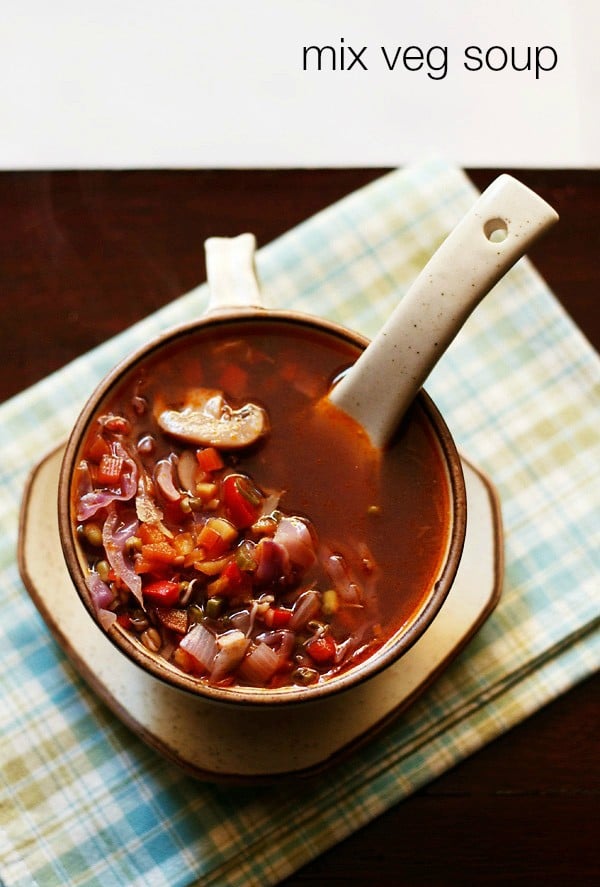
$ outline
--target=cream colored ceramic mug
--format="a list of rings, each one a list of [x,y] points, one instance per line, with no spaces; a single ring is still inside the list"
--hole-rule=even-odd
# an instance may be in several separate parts
[[[440,475],[448,507],[435,565],[416,607],[390,634],[383,631],[381,645],[365,659],[307,686],[295,683],[282,686],[254,686],[250,683],[214,682],[183,670],[160,651],[153,650],[123,624],[115,620],[106,632],[121,651],[150,673],[172,685],[212,700],[237,704],[268,705],[320,699],[361,682],[397,660],[427,629],[443,604],[458,569],[466,528],[466,499],[460,459],[444,421],[426,393],[418,389],[427,370],[482,295],[552,220],[552,211],[522,185],[517,188],[518,201],[510,178],[510,199],[508,207],[497,206],[508,186],[497,188],[492,202],[483,194],[483,215],[480,201],[457,234],[451,236],[442,258],[437,255],[371,347],[364,338],[338,325],[302,313],[264,309],[254,269],[254,239],[250,234],[231,239],[213,238],[206,243],[210,298],[207,314],[194,323],[164,334],[115,368],[98,387],[82,411],[67,444],[59,483],[59,521],[61,540],[69,572],[86,608],[95,619],[98,612],[86,580],[89,574],[89,553],[79,537],[73,511],[73,478],[82,453],[82,445],[102,407],[133,372],[168,353],[187,348],[195,337],[239,337],[257,328],[268,338],[270,332],[285,330],[304,336],[306,348],[312,335],[363,355],[325,397],[362,426],[381,459],[394,459],[394,448],[387,449],[395,427],[414,397],[416,410],[425,422],[441,467]],[[453,306],[435,333],[438,344],[426,343],[427,336],[414,340],[412,330],[431,330],[443,314],[433,301],[442,279],[444,295],[462,289],[463,299],[445,301]],[[403,396],[396,385],[398,376],[389,371],[397,366],[398,349],[425,353],[401,374]],[[448,256],[458,244],[463,253],[461,263],[448,268]],[[382,523],[379,533],[395,545],[390,523]],[[516,223],[516,205],[522,215],[524,205],[529,218]],[[465,259],[465,251],[475,235],[477,248]],[[467,271],[470,275],[467,297],[463,288]],[[374,390],[391,396],[387,398],[373,397]]]

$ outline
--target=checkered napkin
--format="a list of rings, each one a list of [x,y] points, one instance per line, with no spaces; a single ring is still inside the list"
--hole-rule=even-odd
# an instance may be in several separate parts
[[[506,537],[506,577],[501,603],[481,631],[440,679],[401,719],[317,783],[291,783],[259,788],[219,786],[194,781],[142,743],[100,703],[53,640],[20,581],[16,563],[17,519],[25,478],[40,453],[63,440],[88,392],[113,363],[163,328],[196,316],[207,295],[202,286],[0,407],[0,603],[0,732],[0,875],[6,885],[259,885],[273,884],[595,670],[599,663],[599,493],[596,481],[600,461],[599,360],[528,262],[523,259],[479,306],[428,381],[427,388],[440,407],[462,451],[491,476],[501,496]],[[474,201],[476,191],[461,172],[436,160],[385,176],[314,217],[260,251],[257,264],[269,304],[316,313],[373,336],[429,256]]]

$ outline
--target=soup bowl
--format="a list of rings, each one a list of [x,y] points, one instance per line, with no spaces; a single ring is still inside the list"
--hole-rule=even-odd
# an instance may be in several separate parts
[[[267,706],[306,702],[348,690],[394,663],[423,635],[444,603],[458,569],[466,531],[466,493],[460,458],[447,426],[430,397],[421,388],[386,450],[374,448],[359,426],[329,403],[327,391],[370,343],[363,336],[337,324],[299,312],[264,308],[253,264],[254,238],[245,234],[233,239],[212,239],[206,244],[210,299],[207,312],[197,320],[161,335],[116,366],[90,395],[68,439],[60,473],[58,507],[60,537],[67,568],[85,608],[120,651],[148,673],[178,689],[223,704]]]

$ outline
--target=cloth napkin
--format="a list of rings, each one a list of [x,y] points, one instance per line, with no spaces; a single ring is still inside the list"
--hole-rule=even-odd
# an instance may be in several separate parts
[[[194,781],[139,740],[96,698],[52,638],[21,582],[16,564],[17,518],[26,476],[40,455],[64,438],[92,386],[119,359],[158,331],[196,315],[208,296],[203,285],[0,407],[1,731],[0,875],[5,885],[239,885],[264,887],[281,879],[594,671],[599,666],[599,492],[591,483],[600,465],[599,359],[527,260],[521,260],[477,309],[426,383],[463,452],[492,478],[501,497],[505,532],[506,581],[499,607],[449,669],[401,718],[321,780],[241,788]],[[432,252],[475,200],[476,191],[462,172],[437,159],[385,175],[260,250],[257,265],[268,303],[320,314],[372,337]]]

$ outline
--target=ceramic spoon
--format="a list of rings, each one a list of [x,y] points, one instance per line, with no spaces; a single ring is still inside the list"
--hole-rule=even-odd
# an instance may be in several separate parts
[[[366,431],[376,448],[385,447],[426,378],[475,307],[497,282],[541,235],[559,219],[557,213],[535,193],[512,177],[503,174],[491,184],[431,258],[382,328],[358,359],[329,394],[330,401],[357,421]]]
[[[558,220],[558,214],[535,193],[512,177],[503,174],[491,184],[428,262],[383,327],[353,365],[329,393],[325,403],[334,405],[349,415],[363,427],[377,451],[385,447],[426,378],[475,307],[494,285],[542,234]],[[208,310],[264,307],[254,267],[255,237],[249,233],[233,238],[210,238],[205,245],[210,296]]]

